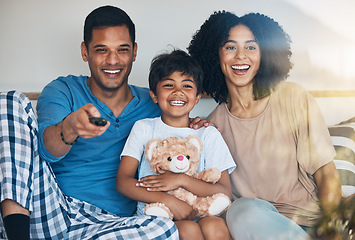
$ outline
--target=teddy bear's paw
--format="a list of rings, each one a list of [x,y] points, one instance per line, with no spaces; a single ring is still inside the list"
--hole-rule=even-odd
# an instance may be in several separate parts
[[[160,203],[158,203],[154,204],[146,205],[146,206],[143,210],[143,212],[147,215],[155,216],[159,217],[163,217],[171,219],[173,219],[173,215],[170,211],[164,204]]]
[[[213,201],[208,210],[209,214],[215,216],[216,216],[220,214],[225,210],[227,209],[231,202],[230,203],[230,199],[226,196],[224,195],[220,195],[222,196],[219,196]]]

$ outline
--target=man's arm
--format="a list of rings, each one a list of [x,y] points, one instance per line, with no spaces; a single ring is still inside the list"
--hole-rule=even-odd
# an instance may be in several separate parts
[[[102,134],[106,131],[110,124],[110,122],[103,127],[97,126],[93,124],[89,121],[89,116],[100,117],[100,114],[96,108],[91,104],[87,104],[82,107],[76,111],[71,113],[64,119],[59,123],[51,126],[46,129],[43,134],[43,138],[44,144],[48,152],[54,156],[59,157],[63,156],[69,152],[73,144],[79,136],[83,138],[90,138],[98,136]]]

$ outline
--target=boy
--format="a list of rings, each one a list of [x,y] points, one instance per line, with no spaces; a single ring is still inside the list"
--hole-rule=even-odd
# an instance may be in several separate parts
[[[165,192],[181,187],[199,196],[207,196],[217,193],[224,193],[231,198],[231,187],[229,175],[235,168],[235,164],[218,130],[213,127],[201,128],[197,130],[189,128],[189,113],[198,102],[201,96],[202,74],[199,65],[187,54],[180,50],[176,50],[169,54],[162,54],[154,59],[151,66],[149,77],[150,94],[154,102],[158,104],[162,112],[161,117],[141,120],[134,125],[123,151],[117,175],[117,189],[121,194],[138,201],[137,214],[143,214],[144,203],[159,202],[164,203],[172,212],[179,231],[180,239],[188,238],[199,239],[231,239],[230,234],[224,220],[219,217],[207,217],[200,219],[196,222],[192,221],[194,213],[188,204]],[[191,134],[199,137],[203,143],[203,147],[198,172],[213,167],[218,168],[221,172],[221,179],[215,184],[207,183],[184,174],[176,174],[169,172],[158,175],[154,175],[144,153],[145,146],[153,137],[162,139],[173,136],[186,137]],[[134,179],[138,168],[139,180]]]

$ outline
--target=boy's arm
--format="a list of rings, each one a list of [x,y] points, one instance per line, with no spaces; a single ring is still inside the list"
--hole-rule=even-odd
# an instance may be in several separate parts
[[[116,188],[118,192],[127,197],[137,201],[148,203],[152,203],[157,202],[164,203],[170,210],[174,215],[174,220],[193,219],[194,213],[192,207],[186,203],[164,192],[157,191],[155,192],[150,192],[143,188],[137,186],[138,181],[134,177],[137,170],[139,164],[138,160],[132,157],[126,156],[122,156],[122,158],[117,172],[116,183]]]
[[[141,187],[147,188],[147,191],[151,192],[162,191],[166,191],[173,190],[179,187],[182,187],[189,191],[198,196],[209,196],[218,193],[223,193],[231,198],[232,196],[230,177],[229,178],[228,170],[224,170],[221,174],[221,177],[218,182],[214,184],[205,182],[205,181],[194,178],[182,173],[178,174],[167,172],[161,175],[153,175],[145,177],[139,180],[139,183]]]

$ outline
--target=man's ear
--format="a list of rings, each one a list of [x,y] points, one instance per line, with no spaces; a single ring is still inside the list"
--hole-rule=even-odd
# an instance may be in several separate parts
[[[133,46],[133,62],[135,62],[137,54],[138,46],[136,42],[135,42]]]
[[[153,93],[154,92],[150,90],[150,95],[154,103],[158,103],[158,99],[157,96]]]
[[[87,62],[88,60],[88,51],[84,42],[82,42],[81,45],[81,53],[83,61]]]

